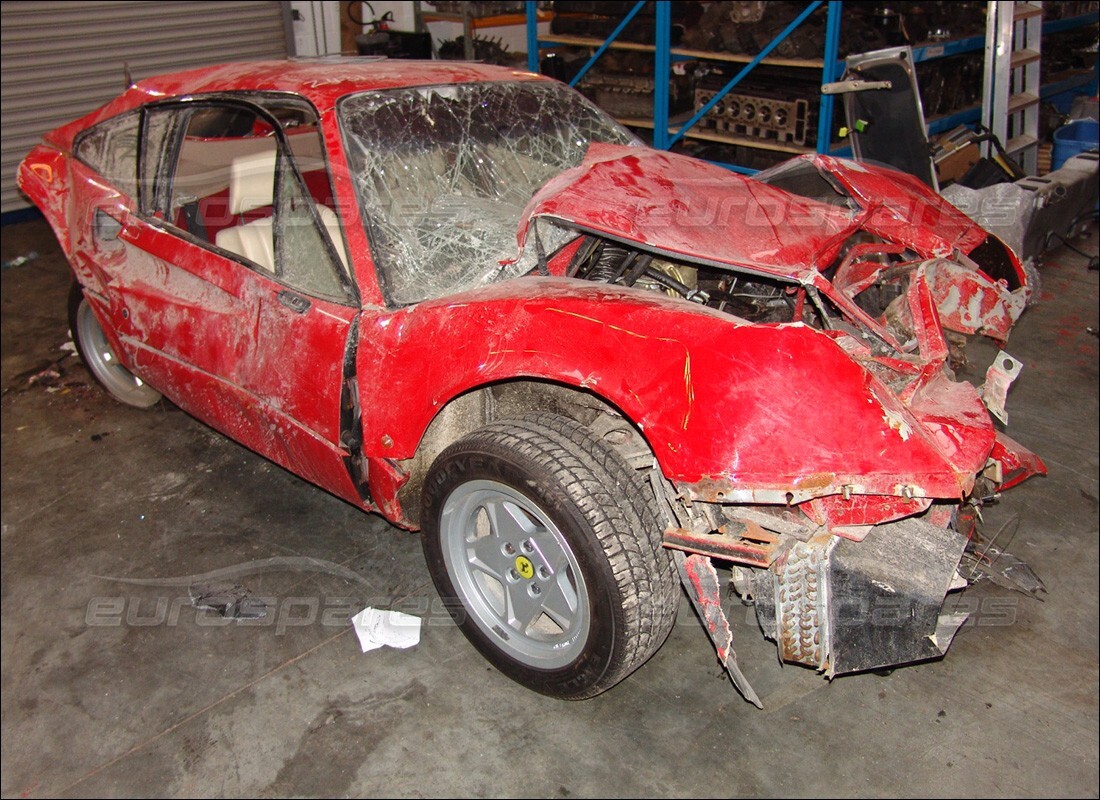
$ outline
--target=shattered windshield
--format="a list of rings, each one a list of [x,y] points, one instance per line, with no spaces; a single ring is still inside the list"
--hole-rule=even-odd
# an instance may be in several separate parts
[[[516,234],[523,208],[545,181],[582,162],[591,141],[631,145],[636,139],[575,92],[559,84],[528,81],[447,85],[360,93],[341,100],[338,114],[358,198],[371,241],[373,255],[390,302],[402,306],[526,273],[536,265],[532,252],[512,263],[517,251]]]

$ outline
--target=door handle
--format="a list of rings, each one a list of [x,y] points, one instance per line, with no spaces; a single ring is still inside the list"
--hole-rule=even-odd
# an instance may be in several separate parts
[[[281,290],[277,296],[279,302],[296,313],[304,314],[312,306],[309,300],[289,290]]]

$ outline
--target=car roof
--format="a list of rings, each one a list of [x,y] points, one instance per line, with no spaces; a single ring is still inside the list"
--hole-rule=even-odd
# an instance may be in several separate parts
[[[226,91],[279,91],[296,93],[308,99],[321,110],[328,109],[340,96],[359,91],[425,85],[540,78],[530,72],[491,65],[457,61],[429,61],[401,60],[373,57],[325,57],[231,63],[160,76],[138,82],[137,88],[159,96],[169,96]]]
[[[340,97],[360,91],[431,85],[494,81],[545,81],[550,79],[519,69],[458,61],[422,61],[389,59],[382,57],[322,57],[229,63],[162,75],[139,81],[110,103],[80,119],[52,131],[46,138],[51,144],[67,149],[76,133],[100,121],[152,101],[181,96],[226,92],[269,91],[294,93],[310,101],[322,114],[333,107]]]

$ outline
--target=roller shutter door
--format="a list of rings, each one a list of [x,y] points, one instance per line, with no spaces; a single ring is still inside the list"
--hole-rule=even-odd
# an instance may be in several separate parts
[[[153,75],[222,62],[286,57],[287,49],[282,2],[171,2],[167,0],[136,2],[54,2],[3,2],[0,40],[2,120],[2,211],[6,214],[30,206],[19,193],[15,179],[18,163],[47,131],[92,110],[120,94],[124,87],[124,63],[135,80]]]

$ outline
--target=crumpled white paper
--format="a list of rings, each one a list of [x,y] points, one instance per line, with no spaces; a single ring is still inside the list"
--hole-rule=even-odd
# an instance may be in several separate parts
[[[387,645],[401,650],[417,645],[420,640],[422,618],[396,611],[384,610],[367,607],[353,617],[351,621],[364,653]]]

